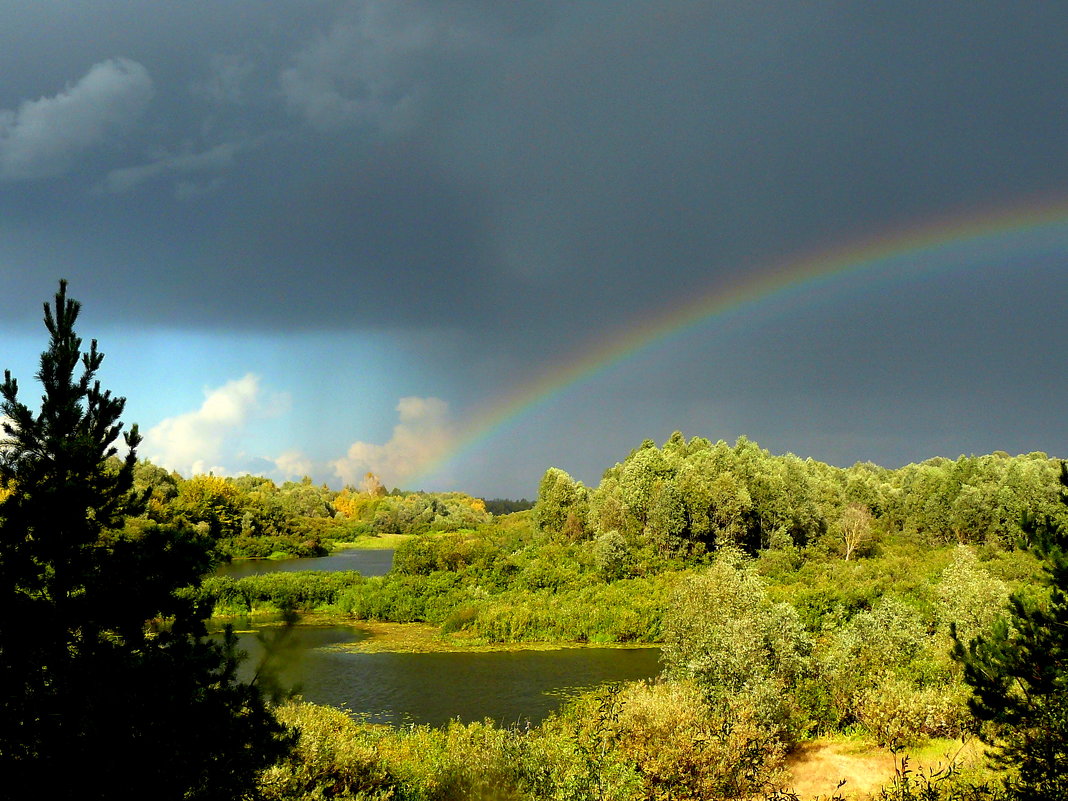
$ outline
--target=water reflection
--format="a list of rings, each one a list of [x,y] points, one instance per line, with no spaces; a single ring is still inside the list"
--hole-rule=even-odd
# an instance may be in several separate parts
[[[394,551],[390,549],[373,550],[361,549],[349,549],[336,552],[326,557],[299,558],[276,560],[264,559],[240,560],[227,564],[222,564],[216,569],[215,574],[236,579],[251,575],[255,575],[272,572],[293,572],[307,570],[331,572],[356,570],[365,576],[382,576],[391,569]]]
[[[370,721],[398,725],[410,723],[440,725],[454,718],[467,722],[489,718],[499,724],[538,723],[562,704],[566,694],[610,681],[627,681],[654,677],[659,671],[659,648],[624,649],[582,648],[541,651],[532,650],[468,653],[353,653],[334,647],[367,636],[352,627],[303,625],[292,628],[284,654],[286,663],[280,677],[284,684],[298,685],[306,700],[341,707],[367,716]],[[264,651],[255,633],[240,634],[241,647],[251,655],[243,667],[247,679]]]

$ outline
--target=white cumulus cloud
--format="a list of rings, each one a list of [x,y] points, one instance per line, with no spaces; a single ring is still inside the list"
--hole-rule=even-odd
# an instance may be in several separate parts
[[[275,467],[274,473],[283,480],[299,478],[311,474],[314,470],[314,463],[301,452],[297,451],[287,451],[273,460]]]
[[[399,421],[393,430],[391,439],[382,445],[356,441],[349,447],[346,456],[330,463],[344,484],[358,485],[367,472],[374,472],[384,484],[395,486],[424,469],[432,461],[442,455],[452,442],[453,436],[446,401],[433,397],[402,397],[396,408],[399,414]]]
[[[110,135],[137,119],[143,112],[153,95],[153,83],[146,69],[136,61],[120,58],[97,63],[78,82],[55,95],[21,103],[17,110],[0,110],[0,178],[7,180],[25,180],[55,176],[66,172],[80,155],[103,142]]]
[[[220,463],[228,459],[227,447],[254,417],[276,415],[281,407],[281,398],[264,396],[258,376],[249,374],[208,391],[199,409],[162,420],[145,434],[140,453],[163,467],[188,475],[210,472],[225,474],[231,472]]]

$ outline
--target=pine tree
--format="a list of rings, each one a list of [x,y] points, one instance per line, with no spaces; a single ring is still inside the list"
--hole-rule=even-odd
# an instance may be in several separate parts
[[[955,635],[954,655],[963,665],[965,679],[974,691],[969,705],[977,720],[989,725],[980,732],[994,748],[997,761],[1017,774],[1010,782],[1014,797],[1028,801],[1068,798],[1068,594],[1068,530],[1062,520],[1048,517],[1025,519],[1024,526],[1032,552],[1041,559],[1048,598],[1035,599],[1034,595],[1018,591],[1011,598],[1007,617],[999,620],[991,633],[965,644]],[[1061,464],[1062,502],[1068,505],[1068,466]]]
[[[36,413],[18,399],[18,382],[6,371],[0,391],[3,437],[0,443],[0,486],[9,492],[0,503],[0,775],[6,787],[31,787],[39,797],[93,799],[121,794],[164,799],[233,799],[250,795],[258,770],[285,752],[289,739],[260,695],[259,688],[236,681],[235,639],[229,632],[222,642],[207,637],[204,614],[189,591],[212,564],[208,544],[192,529],[159,525],[138,517],[144,500],[132,491],[139,436],[135,425],[124,435],[119,420],[126,401],[101,388],[96,376],[103,359],[94,339],[87,352],[73,329],[81,306],[68,297],[62,280],[53,307],[44,306],[50,346],[42,353],[37,377],[43,387],[41,409]],[[121,460],[116,445],[122,435],[127,451]]]

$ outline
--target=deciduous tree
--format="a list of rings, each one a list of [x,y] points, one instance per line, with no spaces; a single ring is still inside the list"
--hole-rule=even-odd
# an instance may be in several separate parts
[[[867,507],[857,503],[848,504],[843,510],[838,523],[844,549],[844,557],[847,562],[872,539],[873,518]]]

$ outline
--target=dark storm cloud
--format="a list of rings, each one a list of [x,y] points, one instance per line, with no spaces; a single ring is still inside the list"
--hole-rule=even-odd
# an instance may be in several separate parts
[[[1056,19],[1040,15],[987,13],[971,5],[957,17],[922,6],[895,6],[892,20],[871,6],[781,6],[763,13],[753,7],[675,4],[678,14],[647,12],[625,19],[551,62],[524,73],[504,112],[487,110],[478,129],[465,131],[476,142],[480,132],[496,131],[494,177],[503,175],[498,233],[502,251],[537,286],[539,272],[553,277],[541,284],[551,293],[557,274],[570,278],[577,269],[593,291],[582,297],[636,310],[626,298],[664,299],[715,280],[715,273],[741,269],[812,245],[919,219],[939,210],[977,208],[1059,188],[1066,180],[1064,104],[1058,99],[1068,77],[1063,49],[1057,47]]]
[[[798,251],[938,213],[1014,203],[1031,195],[1060,192],[1067,183],[1064,12],[1053,4],[690,3],[401,3],[369,2],[189,4],[111,3],[78,10],[61,4],[9,5],[15,24],[0,35],[7,83],[0,97],[0,156],[17,152],[27,103],[56,103],[102,65],[138,64],[155,93],[131,125],[100,128],[91,141],[71,124],[49,167],[25,168],[22,182],[0,186],[3,271],[61,272],[86,282],[102,272],[135,291],[140,303],[123,303],[113,314],[174,325],[424,327],[428,322],[497,327],[496,346],[536,339],[542,349],[564,349],[597,327],[613,326]],[[48,68],[31,67],[30,52],[50,52]]]
[[[144,364],[170,360],[221,384],[247,372],[246,361],[281,371],[320,412],[305,430],[351,418],[355,397],[375,420],[401,396],[441,398],[458,421],[568,364],[593,343],[612,342],[639,321],[663,318],[677,304],[736,286],[758,271],[880,232],[987,209],[1029,208],[1068,195],[1068,12],[1061,3],[803,2],[566,2],[562,0],[228,0],[59,2],[0,0],[0,325],[6,347],[39,321],[40,303],[66,275],[91,324],[149,330]],[[1055,332],[1065,305],[1062,243],[968,256],[967,268],[893,263],[873,289],[860,274],[847,292],[836,280],[794,300],[754,306],[634,358],[529,413],[485,448],[471,472],[496,492],[529,494],[547,462],[578,465],[587,481],[648,435],[664,440],[674,427],[714,438],[749,434],[767,447],[843,462],[870,457],[886,463],[968,451],[1058,449],[1068,432],[1050,399],[1068,392]],[[326,385],[336,367],[351,380],[340,404]],[[212,342],[240,343],[216,360]],[[373,442],[353,426],[347,441]]]

